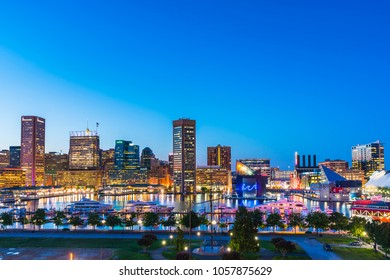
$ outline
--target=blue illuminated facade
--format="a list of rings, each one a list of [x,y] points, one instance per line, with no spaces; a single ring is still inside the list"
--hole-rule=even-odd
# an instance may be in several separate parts
[[[260,175],[237,175],[236,184],[236,192],[238,197],[248,198],[252,198],[261,197],[264,195],[266,186],[268,180],[267,177]]]
[[[116,143],[115,148],[114,165],[116,170],[134,170],[139,168],[140,167],[140,163],[139,146],[134,144],[130,141],[121,140],[117,140]]]

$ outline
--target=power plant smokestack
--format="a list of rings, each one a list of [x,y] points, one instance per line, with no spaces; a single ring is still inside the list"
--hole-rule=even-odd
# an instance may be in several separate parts
[[[308,166],[311,167],[311,155],[308,155]]]
[[[306,167],[306,156],[304,155],[302,155],[302,159],[303,163],[302,166],[305,167]]]
[[[314,161],[313,165],[316,166],[317,166],[316,159],[316,155],[313,155],[313,161]]]

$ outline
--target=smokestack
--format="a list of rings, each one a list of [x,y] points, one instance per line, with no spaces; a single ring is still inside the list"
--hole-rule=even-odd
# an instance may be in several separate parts
[[[308,166],[311,167],[311,155],[308,155]]]
[[[306,167],[306,156],[304,155],[302,155],[302,159],[303,163],[302,166],[305,167]]]
[[[316,168],[317,165],[316,160],[316,155],[313,155],[313,164]]]

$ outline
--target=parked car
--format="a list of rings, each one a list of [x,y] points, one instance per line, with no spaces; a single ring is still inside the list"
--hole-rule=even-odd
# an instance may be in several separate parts
[[[349,245],[352,246],[357,246],[361,247],[363,245],[362,242],[358,241],[353,241],[355,242],[350,242]]]
[[[332,249],[330,245],[326,243],[323,245],[323,249],[326,251],[332,251]]]

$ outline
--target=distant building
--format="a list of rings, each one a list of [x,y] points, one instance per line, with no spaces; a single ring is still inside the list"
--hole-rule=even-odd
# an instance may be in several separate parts
[[[181,119],[173,121],[173,173],[174,191],[177,193],[194,193],[196,186],[196,121],[188,119]]]
[[[0,188],[6,188],[18,186],[24,186],[26,182],[26,171],[20,168],[0,168]]]
[[[13,168],[19,168],[21,164],[20,163],[20,159],[21,147],[19,146],[10,146],[10,167]]]
[[[101,153],[101,169],[103,172],[103,184],[104,186],[108,185],[109,177],[109,171],[114,170],[115,164],[115,149],[110,149],[108,150],[102,150]]]
[[[2,168],[9,167],[10,163],[10,151],[8,150],[1,150],[0,153],[0,168]]]
[[[347,161],[338,159],[334,160],[327,159],[323,162],[320,162],[319,165],[322,165],[340,174],[345,172],[348,170],[349,166],[348,162]]]
[[[238,159],[236,162],[236,171],[238,175],[261,175],[270,178],[271,174],[270,159]]]
[[[97,187],[102,187],[102,182],[103,172],[100,170],[68,170],[64,171],[57,171],[57,179],[58,185],[63,186],[70,186],[74,187],[74,186]]]
[[[173,177],[173,153],[170,153],[168,156],[169,169],[169,173],[172,179]]]
[[[147,168],[143,167],[139,167],[136,169],[123,169],[119,170],[115,169],[109,171],[108,182],[109,185],[126,185],[144,183],[148,183],[148,172]]]
[[[293,174],[291,178],[290,185],[291,189],[308,189],[311,185],[320,181],[320,174],[321,170],[317,164],[316,154],[312,158],[309,154],[306,162],[306,155],[302,155],[302,157],[297,153],[295,153],[295,166]]]
[[[371,175],[376,171],[380,171],[385,169],[384,156],[384,144],[379,141],[371,143],[362,145],[352,146],[352,169],[357,170],[363,170],[365,173],[365,179],[368,180]]]
[[[211,188],[214,190],[217,189],[223,191],[230,191],[232,184],[231,172],[227,169],[219,166],[198,166],[196,171],[197,183],[197,189],[198,191],[202,189],[202,187]]]
[[[318,183],[310,185],[310,189],[316,194],[319,201],[329,201],[334,202],[345,201],[349,201],[356,198],[361,196],[362,192],[362,181],[347,180],[339,174],[332,170],[324,166],[320,165],[320,179]]]
[[[207,150],[207,165],[210,166],[219,166],[224,169],[231,171],[231,147],[218,145],[219,146],[213,147],[208,147]]]
[[[95,170],[99,169],[100,165],[100,139],[98,133],[95,131],[91,131],[88,129],[85,131],[75,131],[70,133],[70,139],[69,162],[69,170]]]
[[[50,152],[45,154],[45,185],[50,186],[57,185],[57,172],[60,171],[68,170],[69,165],[68,156],[67,154],[62,154],[55,152]]]
[[[26,186],[40,186],[44,185],[44,166],[45,144],[45,119],[35,116],[21,116],[21,154],[20,158],[21,164],[21,168],[26,171]]]
[[[140,163],[139,146],[134,144],[130,141],[120,140],[116,140],[115,150],[114,165],[116,170],[134,170],[139,169],[140,165]]]
[[[143,149],[141,155],[141,166],[145,167],[149,170],[153,169],[152,168],[152,166],[156,160],[155,154],[153,152],[149,147],[147,147]]]

